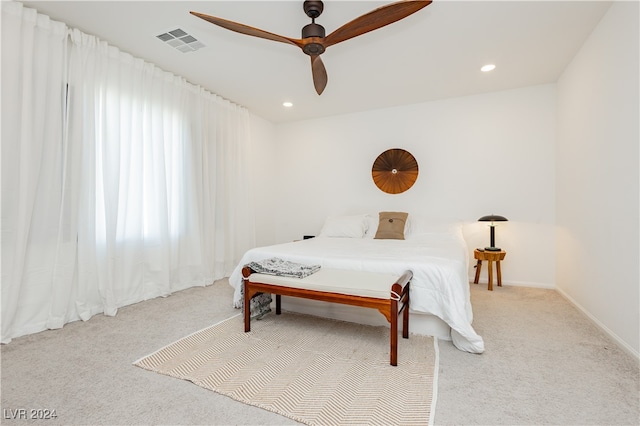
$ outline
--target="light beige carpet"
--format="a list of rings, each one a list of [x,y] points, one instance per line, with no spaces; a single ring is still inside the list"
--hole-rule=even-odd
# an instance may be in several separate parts
[[[389,328],[362,325],[284,312],[278,316],[270,314],[258,321],[252,321],[251,333],[243,333],[242,317],[238,315],[186,337],[133,363],[142,368],[188,381],[245,403],[262,408],[310,425],[401,424],[419,425],[432,423],[433,415],[431,405],[435,398],[434,371],[437,375],[437,347],[431,337],[412,335],[407,339],[399,338],[398,367],[389,366]]]

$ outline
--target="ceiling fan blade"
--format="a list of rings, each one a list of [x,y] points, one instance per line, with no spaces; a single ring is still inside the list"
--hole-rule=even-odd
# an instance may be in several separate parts
[[[323,44],[327,47],[364,34],[395,22],[408,16],[433,3],[429,0],[424,1],[408,0],[404,0],[386,5],[376,9],[353,20],[344,25],[325,37]]]
[[[192,11],[190,13],[195,16],[221,27],[235,32],[260,38],[291,44],[301,48],[303,47],[302,40],[286,37],[242,24],[216,17]]]
[[[319,55],[311,56],[312,75],[313,77],[314,86],[318,95],[321,95],[325,88],[327,84],[328,79],[326,70],[324,65]]]

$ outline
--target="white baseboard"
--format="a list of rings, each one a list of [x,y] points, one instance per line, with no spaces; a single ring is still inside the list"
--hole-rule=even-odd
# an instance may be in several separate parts
[[[555,288],[561,295],[578,309],[585,315],[599,328],[606,334],[612,338],[621,348],[627,352],[637,360],[640,361],[640,353],[630,346],[615,333],[601,322],[574,299],[568,294],[560,288]]]
[[[546,283],[531,282],[519,281],[512,281],[510,280],[508,281],[502,280],[503,286],[513,286],[528,287],[539,288],[552,289],[556,289],[556,286],[554,284]],[[480,279],[478,285],[488,285],[488,281]],[[468,282],[473,282],[474,277],[470,277]],[[497,284],[494,278],[494,286],[498,285]]]
[[[503,285],[512,286],[528,287],[537,288],[552,289],[556,289],[556,286],[554,284],[546,283],[529,282],[519,281],[503,281]]]

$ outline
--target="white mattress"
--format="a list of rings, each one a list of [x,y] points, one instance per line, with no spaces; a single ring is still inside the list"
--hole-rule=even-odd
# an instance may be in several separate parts
[[[484,342],[471,326],[473,315],[470,300],[469,280],[467,275],[469,258],[466,244],[460,233],[429,233],[417,235],[405,240],[379,240],[368,238],[315,238],[294,242],[251,249],[243,257],[229,278],[230,284],[235,288],[234,299],[234,307],[241,307],[240,288],[242,284],[241,268],[247,263],[274,257],[278,257],[295,262],[320,265],[325,268],[376,272],[399,275],[410,269],[413,273],[410,291],[411,311],[436,315],[450,326],[452,341],[456,347],[467,352],[480,353],[484,352]]]

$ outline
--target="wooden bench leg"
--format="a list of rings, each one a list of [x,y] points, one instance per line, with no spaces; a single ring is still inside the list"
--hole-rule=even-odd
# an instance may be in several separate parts
[[[243,299],[244,319],[244,332],[250,332],[250,318],[251,314],[250,309],[250,297],[248,289],[247,281],[243,281],[244,291]]]
[[[409,337],[409,297],[407,293],[407,299],[405,303],[403,314],[403,338],[408,339]]]
[[[281,295],[277,294],[276,297],[276,314],[279,315],[281,314]]]
[[[392,299],[391,304],[390,332],[390,365],[397,366],[397,358],[398,336],[398,302]]]
[[[478,284],[479,280],[482,263],[482,261],[480,260],[478,260],[476,266],[475,278],[473,282],[475,283],[473,284]]]

